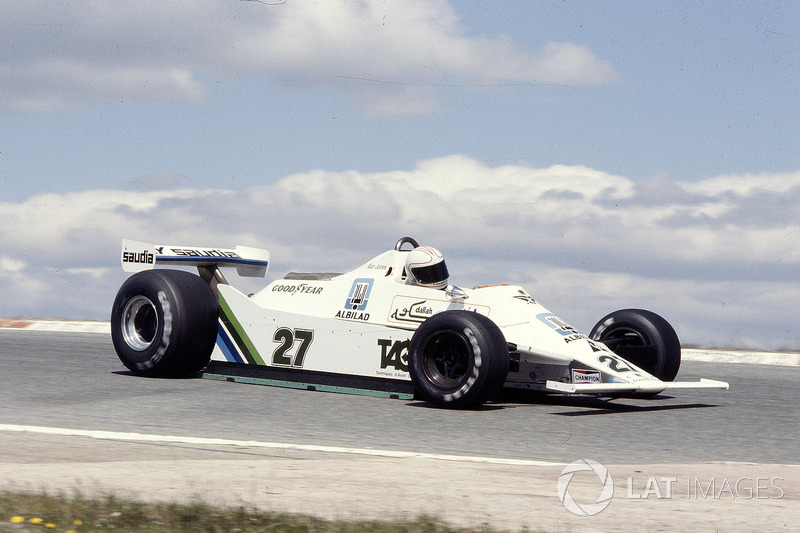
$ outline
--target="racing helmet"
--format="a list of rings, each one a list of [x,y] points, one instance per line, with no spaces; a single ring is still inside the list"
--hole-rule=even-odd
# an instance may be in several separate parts
[[[443,289],[447,287],[449,275],[444,259],[441,253],[433,247],[427,246],[423,246],[412,249],[407,255],[405,268],[409,281],[413,284],[432,288]]]

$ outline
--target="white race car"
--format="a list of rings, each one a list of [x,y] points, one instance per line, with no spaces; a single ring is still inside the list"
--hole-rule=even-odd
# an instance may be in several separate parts
[[[291,273],[249,296],[229,285],[219,269],[234,266],[242,276],[266,276],[270,260],[267,250],[243,247],[228,249],[159,245],[123,240],[121,260],[124,270],[135,273],[120,288],[113,305],[111,320],[113,344],[122,363],[136,374],[147,376],[184,376],[202,373],[203,377],[319,390],[422,399],[436,405],[454,407],[474,406],[491,398],[503,387],[569,394],[587,394],[607,397],[652,396],[670,388],[728,388],[728,383],[704,379],[697,382],[674,382],[682,357],[678,337],[665,319],[649,311],[629,309],[614,312],[601,319],[587,337],[544,308],[520,286],[504,285],[462,288],[450,284],[444,259],[438,251],[405,237],[390,249],[347,273]],[[153,268],[157,265],[198,267],[199,276],[183,270]]]

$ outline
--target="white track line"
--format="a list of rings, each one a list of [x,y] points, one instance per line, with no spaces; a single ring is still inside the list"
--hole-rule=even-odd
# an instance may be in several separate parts
[[[370,456],[401,459],[412,458],[460,462],[523,466],[559,466],[564,467],[565,463],[490,457],[449,455],[389,450],[383,450],[329,446],[296,444],[214,438],[161,435],[95,430],[84,430],[20,425],[0,424],[0,431],[13,432],[23,432],[48,435],[85,437],[104,440],[135,442],[186,444],[209,446],[227,446],[272,449],[280,449]]]

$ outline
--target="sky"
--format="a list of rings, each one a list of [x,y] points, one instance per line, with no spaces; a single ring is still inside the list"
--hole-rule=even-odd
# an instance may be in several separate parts
[[[108,319],[115,292],[126,276],[118,262],[122,238],[166,244],[231,247],[239,244],[267,248],[273,257],[268,281],[291,271],[345,271],[368,261],[406,234],[443,251],[455,285],[520,284],[556,314],[585,332],[610,310],[627,307],[649,308],[670,320],[685,345],[800,350],[800,105],[800,4],[793,1],[712,2],[385,1],[238,0],[105,2],[32,0],[4,4],[0,21],[0,317]],[[266,282],[232,277],[232,283],[250,291]]]

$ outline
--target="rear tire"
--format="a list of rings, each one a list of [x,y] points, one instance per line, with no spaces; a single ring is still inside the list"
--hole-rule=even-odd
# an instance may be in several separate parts
[[[590,338],[604,343],[619,356],[663,381],[673,381],[679,370],[681,359],[681,349],[678,337],[671,325],[662,317],[653,312],[637,309],[626,309],[613,312],[601,319],[590,332]]]
[[[506,381],[509,367],[508,345],[500,329],[488,317],[472,312],[459,310],[442,312],[434,315],[421,324],[412,337],[409,348],[409,371],[417,393],[422,399],[440,406],[458,408],[479,405],[497,393]]]
[[[151,270],[135,274],[125,281],[118,292],[112,308],[111,323],[112,340],[118,356],[124,365],[137,375],[153,377],[179,377],[194,375],[208,364],[217,334],[218,304],[213,292],[208,284],[199,277],[188,272],[173,270]]]

